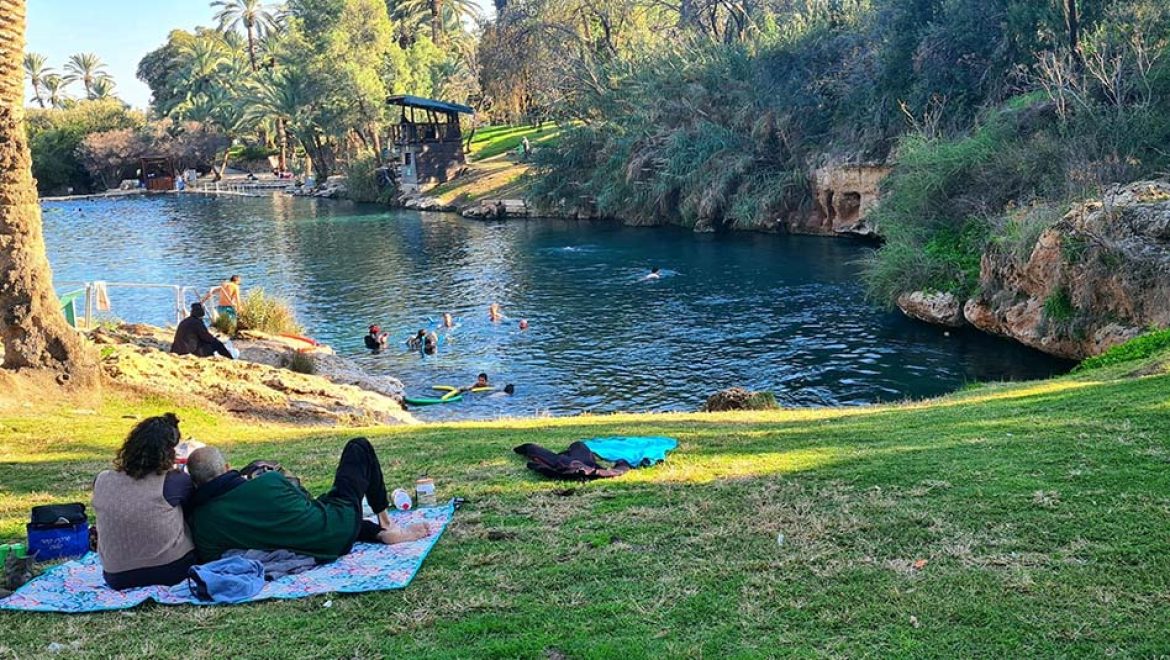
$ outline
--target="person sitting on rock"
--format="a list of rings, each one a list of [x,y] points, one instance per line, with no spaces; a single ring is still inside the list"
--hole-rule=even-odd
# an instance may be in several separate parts
[[[176,329],[171,348],[171,353],[178,355],[194,355],[200,357],[209,357],[216,354],[221,355],[229,359],[233,359],[233,355],[226,346],[209,331],[204,321],[205,311],[201,303],[196,302],[191,304],[189,316],[179,323]]]
[[[349,552],[356,541],[391,544],[420,540],[432,534],[429,526],[422,522],[402,528],[392,523],[388,514],[389,502],[381,468],[374,449],[366,438],[354,438],[343,448],[331,490],[314,500],[300,485],[278,471],[268,471],[249,480],[230,469],[221,452],[211,445],[197,449],[188,457],[187,468],[197,489],[190,503],[189,521],[198,558],[201,562],[214,561],[231,549],[288,550],[324,561],[332,561]],[[363,497],[378,516],[378,523],[362,519]]]
[[[98,553],[102,563],[103,579],[113,589],[124,589],[157,585],[171,586],[187,578],[188,569],[196,563],[195,549],[182,508],[189,503],[193,490],[192,480],[186,473],[174,470],[177,446],[180,440],[179,419],[171,413],[142,420],[132,429],[119,449],[113,463],[113,468],[99,473],[94,481],[93,504],[98,520]]]
[[[380,326],[376,325],[369,325],[369,332],[364,338],[365,347],[375,353],[379,353],[388,346],[388,333],[382,332]]]

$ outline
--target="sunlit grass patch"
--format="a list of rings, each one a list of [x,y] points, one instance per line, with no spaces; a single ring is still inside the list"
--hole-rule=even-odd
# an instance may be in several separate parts
[[[257,426],[198,410],[179,409],[187,434],[224,446],[233,465],[264,457],[280,461],[317,493],[328,487],[339,449],[350,436],[368,435],[379,452],[390,485],[407,485],[425,471],[437,480],[440,497],[461,496],[468,500],[410,588],[402,591],[224,608],[141,608],[132,612],[75,617],[0,615],[0,649],[22,657],[43,654],[50,640],[81,639],[77,655],[249,655],[258,630],[290,655],[482,657],[612,656],[649,657],[800,654],[1001,656],[1156,655],[1170,648],[1163,576],[1170,574],[1170,423],[1165,413],[1170,376],[1123,379],[1141,365],[1129,364],[1039,383],[989,385],[936,400],[870,407],[701,414],[607,415],[336,430]],[[94,415],[50,408],[35,415],[0,413],[0,539],[19,535],[29,507],[37,503],[87,498],[88,484],[136,418],[168,409],[166,402],[111,398]],[[668,435],[681,443],[664,464],[610,480],[574,483],[547,481],[528,471],[511,448],[526,441],[561,450],[574,440],[603,435]]]

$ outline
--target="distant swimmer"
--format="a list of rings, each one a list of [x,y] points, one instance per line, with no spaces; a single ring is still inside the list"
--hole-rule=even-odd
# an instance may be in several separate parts
[[[515,386],[509,382],[501,391],[492,392],[494,393],[488,395],[488,398],[500,398],[514,395],[515,391]]]
[[[649,273],[642,279],[649,280],[657,280],[661,278],[660,269],[659,267],[653,267]]]
[[[444,313],[442,316],[442,322],[441,327],[448,329],[453,329],[455,325],[453,317],[450,313]]]
[[[417,334],[409,338],[406,342],[407,346],[412,350],[421,350],[423,347],[426,335],[427,334],[425,330],[420,329]]]
[[[488,314],[490,322],[498,322],[504,318],[498,303],[492,303],[489,307]]]
[[[426,355],[433,355],[437,354],[438,336],[436,332],[432,331],[425,334],[423,341],[423,353]]]
[[[369,333],[363,338],[366,348],[377,354],[387,347],[388,339],[388,334],[381,331],[381,327],[375,324],[369,326]]]
[[[519,322],[519,329],[522,331],[527,330],[529,326],[527,319],[521,319]]]

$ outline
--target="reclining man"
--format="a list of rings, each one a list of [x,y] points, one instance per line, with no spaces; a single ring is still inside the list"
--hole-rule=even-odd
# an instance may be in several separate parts
[[[365,437],[348,441],[342,453],[331,490],[315,500],[299,485],[278,471],[269,471],[248,480],[229,467],[220,451],[210,446],[197,449],[188,457],[187,468],[197,489],[191,499],[189,519],[197,556],[201,562],[216,560],[230,549],[289,550],[328,562],[348,553],[356,541],[392,544],[423,539],[432,532],[424,522],[401,528],[393,524],[387,512],[389,503],[381,469],[373,448]],[[362,497],[378,515],[379,525],[362,519]]]

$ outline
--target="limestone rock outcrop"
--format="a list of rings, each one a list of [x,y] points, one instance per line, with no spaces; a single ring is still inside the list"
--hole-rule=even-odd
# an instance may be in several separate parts
[[[202,358],[169,354],[170,330],[135,324],[91,331],[90,336],[102,351],[101,366],[106,376],[118,385],[145,393],[160,393],[181,401],[212,405],[241,416],[297,424],[349,425],[411,423],[415,419],[401,407],[402,385],[397,379],[370,375],[326,347],[309,348],[301,341],[249,332],[233,342],[240,351],[240,359]],[[284,367],[297,352],[311,357],[314,374],[299,373]]]
[[[853,235],[867,237],[877,236],[878,228],[868,219],[869,213],[878,202],[881,181],[893,170],[890,166],[879,163],[863,164],[830,164],[816,169],[812,175],[812,185],[816,203],[810,211],[794,214],[785,222],[788,232],[824,235]]]
[[[914,291],[900,295],[896,302],[899,309],[907,316],[927,323],[956,328],[965,325],[964,311],[962,301],[951,293]]]
[[[964,305],[964,317],[976,328],[1007,337],[1054,355],[1075,360],[1098,354],[1137,335],[1150,326],[1170,326],[1170,181],[1145,181],[1114,188],[1101,200],[1079,204],[1040,236],[1028,258],[1024,262],[1006,251],[990,250],[981,257],[980,293]]]

